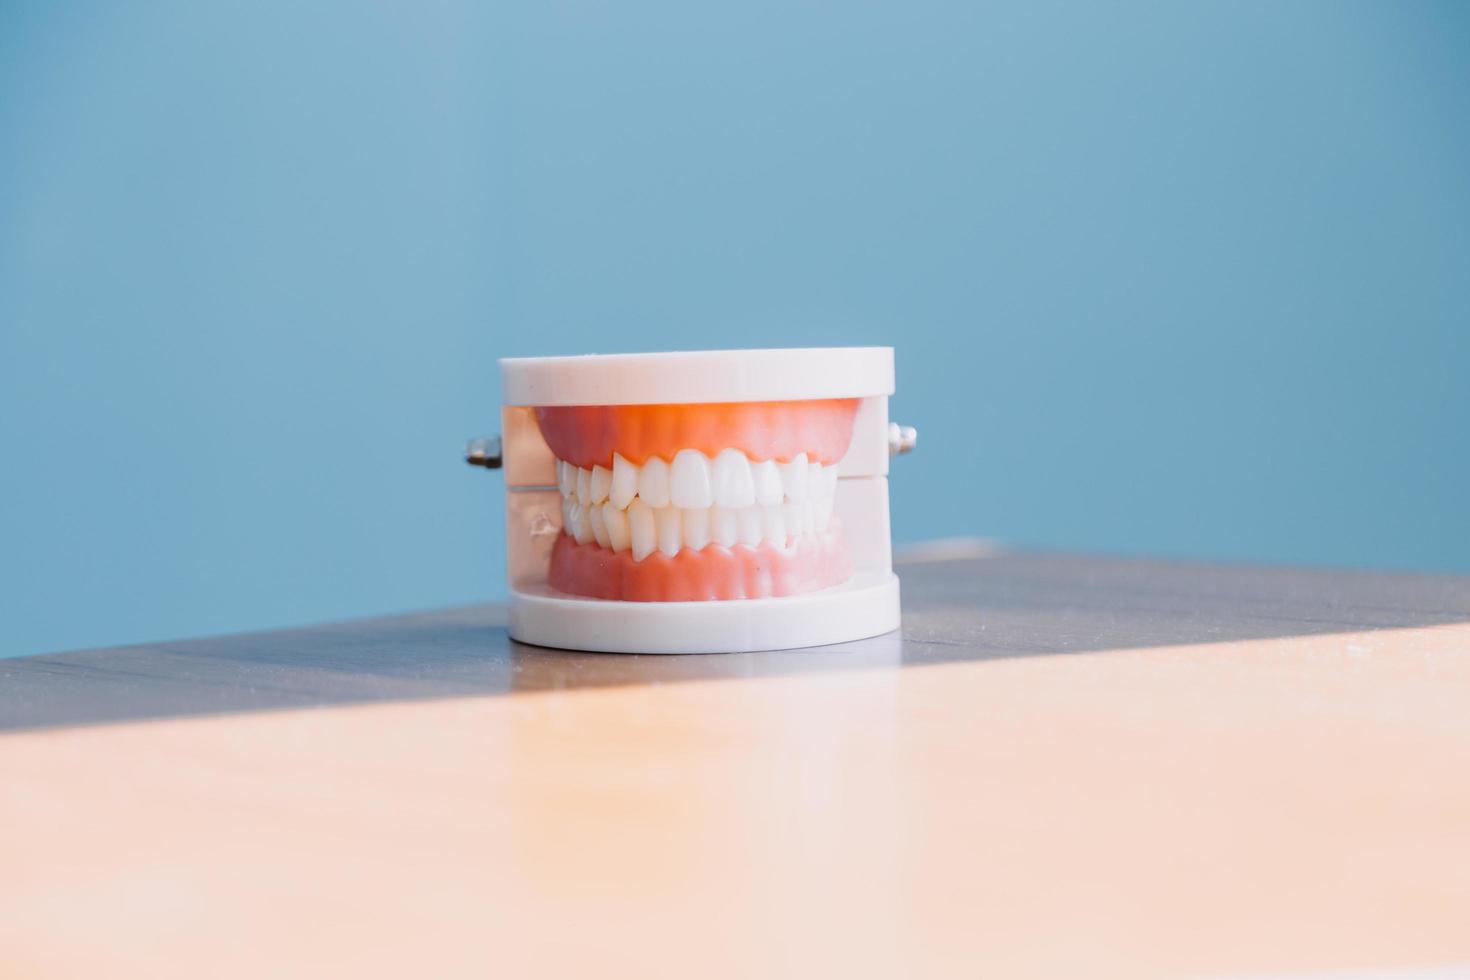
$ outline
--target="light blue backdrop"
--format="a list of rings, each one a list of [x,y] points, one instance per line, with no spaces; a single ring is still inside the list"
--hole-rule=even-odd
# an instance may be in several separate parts
[[[702,347],[893,343],[899,352],[898,416],[921,427],[922,450],[895,471],[896,537],[981,535],[1028,546],[1246,560],[1470,570],[1470,5],[1415,3],[731,3],[7,3],[0,15],[0,655],[246,629],[473,601],[502,591],[499,479],[460,464],[461,439],[496,428],[498,355]]]

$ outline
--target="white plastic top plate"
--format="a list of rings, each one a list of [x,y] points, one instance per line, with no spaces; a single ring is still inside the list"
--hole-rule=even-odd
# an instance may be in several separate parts
[[[770,349],[586,355],[565,357],[509,358],[500,360],[503,404],[525,406],[675,404],[802,400],[892,395],[895,387],[892,347],[845,347],[833,348]]]

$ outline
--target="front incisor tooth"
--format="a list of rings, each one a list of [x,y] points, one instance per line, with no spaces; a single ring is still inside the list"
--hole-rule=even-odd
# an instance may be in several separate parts
[[[664,554],[671,557],[677,554],[681,546],[681,511],[673,506],[654,510],[658,549]]]
[[[658,456],[650,456],[638,471],[638,495],[649,508],[667,507],[670,497],[670,465]]]
[[[618,509],[626,509],[638,491],[639,477],[639,468],[620,455],[614,454],[608,498]]]
[[[807,455],[803,452],[795,456],[791,461],[778,464],[785,496],[788,500],[799,502],[806,499],[808,491],[808,464]]]
[[[602,505],[603,520],[608,536],[608,546],[616,552],[628,551],[630,544],[630,535],[628,515],[624,509],[618,507],[613,501],[610,500]]]
[[[590,470],[583,468],[577,468],[576,477],[576,494],[578,501],[585,505],[591,503],[590,484]]]
[[[780,547],[786,544],[787,536],[784,506],[780,504],[769,504],[760,508],[762,519],[762,534],[764,539]]]
[[[682,539],[685,547],[697,551],[702,549],[710,542],[710,510],[705,508],[682,509]]]
[[[756,503],[763,505],[776,505],[782,502],[784,494],[783,486],[778,466],[775,460],[768,459],[751,465],[751,469]]]
[[[709,518],[709,531],[711,540],[724,547],[731,547],[739,540],[738,520],[736,512],[725,508],[713,507],[708,510]]]
[[[727,448],[717,455],[711,467],[711,478],[714,503],[720,506],[736,508],[750,507],[756,502],[755,490],[749,460],[739,449]]]
[[[609,547],[610,540],[605,523],[602,505],[597,504],[586,505],[588,511],[591,528],[594,539],[599,546],[605,548]]]
[[[594,466],[589,480],[590,502],[596,504],[600,504],[608,498],[611,481],[611,470],[600,466]]]
[[[756,547],[762,539],[763,527],[762,509],[753,506],[741,508],[737,511],[738,517],[738,530],[740,542],[748,547]]]
[[[632,556],[635,561],[640,561],[654,551],[657,544],[657,535],[653,510],[640,498],[631,503],[627,511]]]
[[[711,485],[709,460],[697,450],[684,449],[675,456],[669,478],[668,489],[668,501],[681,508],[709,507],[714,503]]]

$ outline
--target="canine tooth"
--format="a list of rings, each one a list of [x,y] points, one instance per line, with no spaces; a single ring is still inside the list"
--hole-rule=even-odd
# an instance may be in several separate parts
[[[564,498],[572,496],[575,490],[576,469],[569,463],[558,459],[556,466],[559,489]]]
[[[705,508],[682,509],[682,537],[684,546],[696,551],[703,549],[710,542],[710,510]]]
[[[783,486],[777,463],[773,460],[767,460],[750,464],[756,503],[763,505],[781,504],[784,494]]]
[[[608,497],[618,509],[626,509],[631,501],[638,492],[639,486],[639,468],[620,455],[615,453],[613,457],[613,465]]]
[[[681,546],[681,511],[673,507],[665,507],[654,510],[658,550],[671,557],[677,554]]]
[[[641,498],[634,501],[627,510],[632,556],[635,561],[640,561],[651,553],[656,547],[657,535],[653,510]]]
[[[755,547],[761,542],[763,528],[762,513],[760,508],[751,506],[742,508],[737,511],[738,517],[739,536],[741,543],[749,547]]]
[[[669,464],[659,457],[650,456],[639,470],[638,479],[638,495],[648,507],[654,508],[667,506],[669,499],[670,471]]]
[[[598,545],[604,548],[609,547],[610,540],[603,513],[603,507],[598,504],[586,505],[593,537]]]
[[[746,456],[738,449],[728,448],[716,455],[711,467],[711,474],[714,502],[720,506],[742,508],[754,505],[756,498],[750,464]]]
[[[733,546],[739,538],[738,517],[735,511],[718,507],[708,509],[709,518],[710,536],[713,541],[722,546],[727,547]]]
[[[593,535],[587,506],[578,501],[574,500],[571,507],[571,526],[574,537],[578,544],[584,544],[593,539]]]
[[[762,523],[762,537],[780,547],[785,545],[787,537],[785,518],[783,506],[779,504],[770,504],[760,508]]]
[[[681,508],[710,507],[714,502],[712,497],[709,460],[698,450],[686,449],[680,451],[675,457],[669,479],[668,501]]]
[[[591,497],[590,502],[599,504],[608,498],[611,481],[611,470],[600,466],[594,466],[589,481],[589,486]]]
[[[591,503],[590,484],[590,470],[583,468],[577,468],[576,475],[576,496],[579,502],[586,504]]]
[[[610,500],[602,505],[603,520],[608,536],[609,541],[608,546],[616,552],[628,551],[630,544],[630,535],[628,515],[625,510],[618,507],[613,501]]]
[[[796,455],[790,462],[778,464],[784,492],[787,499],[798,502],[806,499],[808,491],[808,463],[807,456],[804,452]]]

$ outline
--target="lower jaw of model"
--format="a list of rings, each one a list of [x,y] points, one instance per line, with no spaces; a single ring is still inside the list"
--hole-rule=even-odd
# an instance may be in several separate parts
[[[551,587],[573,595],[624,601],[688,601],[733,600],[795,595],[841,584],[853,575],[851,557],[839,522],[833,514],[838,460],[850,441],[852,413],[844,403],[805,403],[816,407],[803,412],[812,448],[793,453],[790,441],[773,447],[771,438],[747,431],[741,446],[673,448],[665,443],[662,453],[648,452],[644,445],[629,450],[643,455],[635,461],[604,445],[590,448],[585,431],[570,439],[567,417],[541,417],[542,429],[558,458],[556,468],[562,500],[562,530],[553,548],[548,576]],[[750,406],[684,406],[681,425],[693,409],[746,409]],[[604,417],[599,432],[610,427]]]

